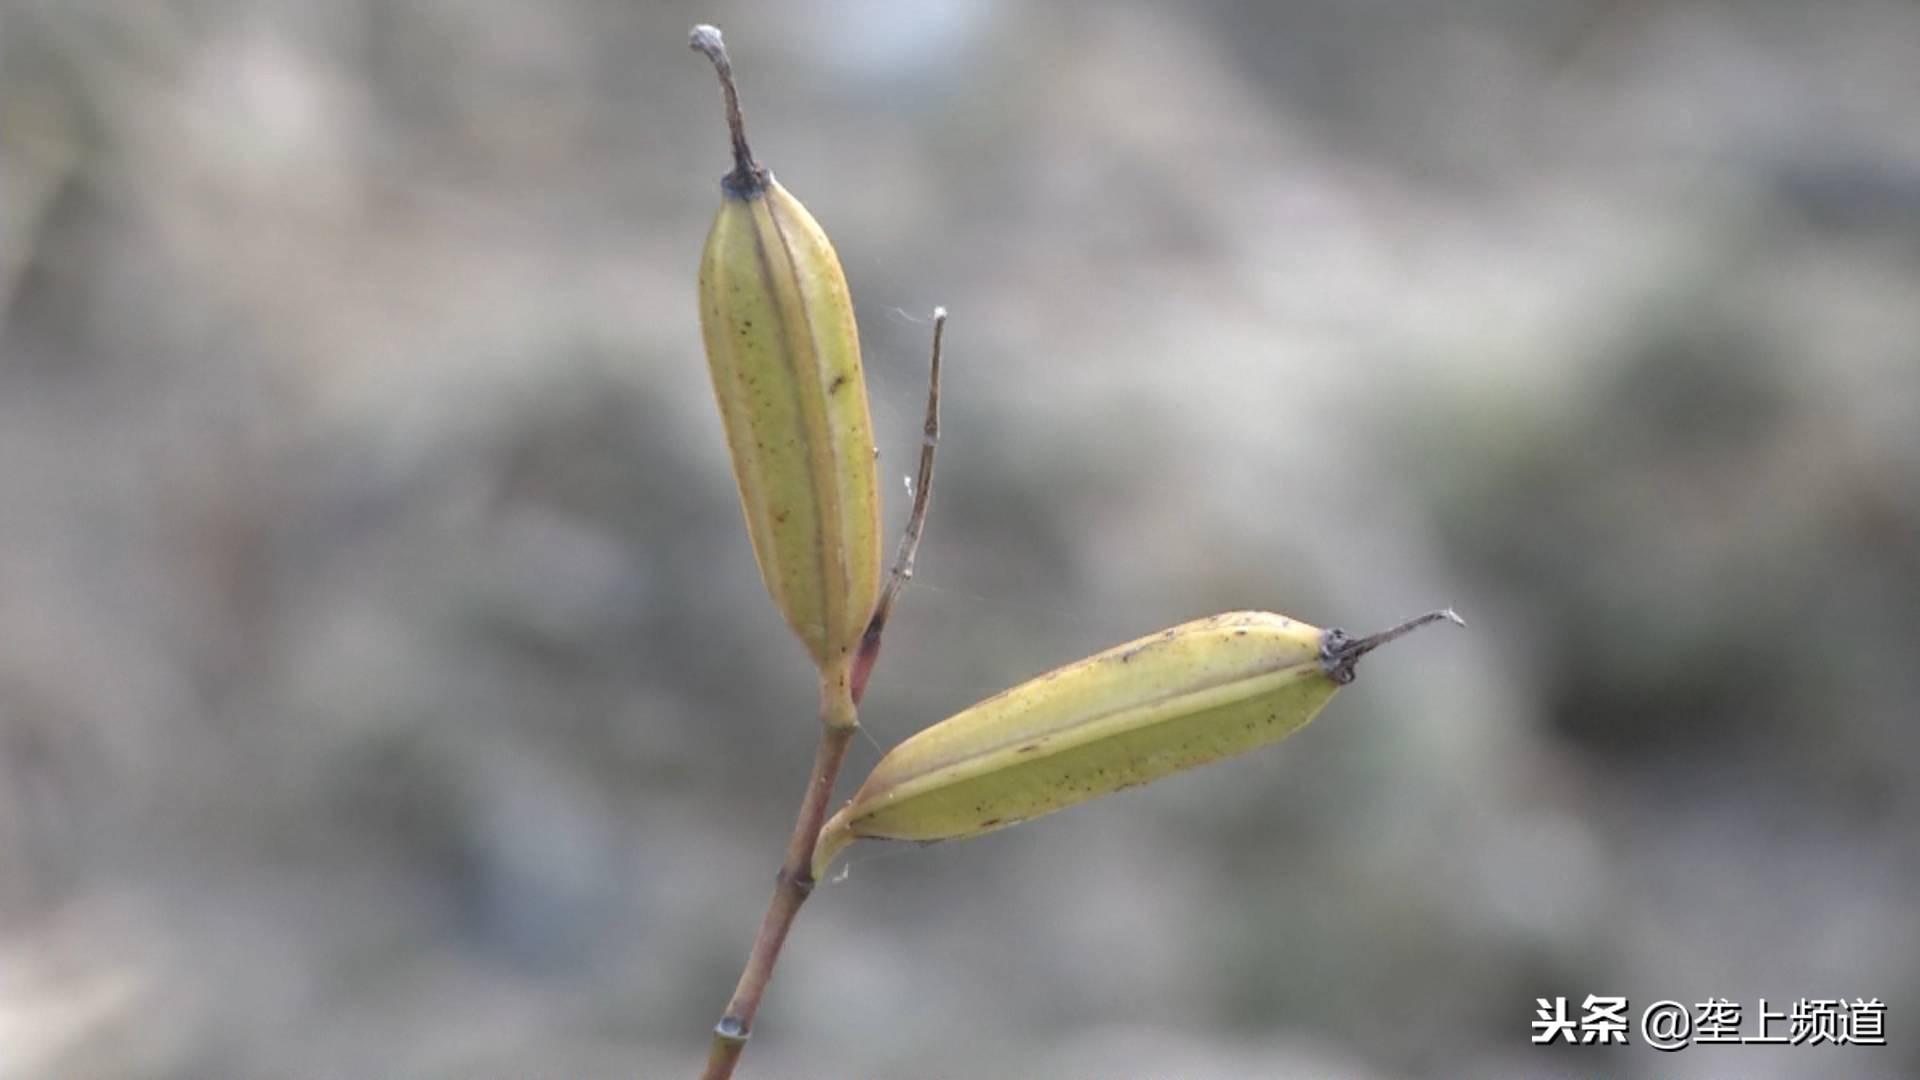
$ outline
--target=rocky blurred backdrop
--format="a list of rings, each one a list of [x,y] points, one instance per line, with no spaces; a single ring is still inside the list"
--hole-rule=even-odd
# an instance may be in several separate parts
[[[727,158],[715,81],[684,39],[695,20],[728,30],[757,151],[830,228],[862,319],[894,522],[905,512],[932,306],[951,308],[945,438],[930,530],[869,699],[849,783],[888,745],[993,690],[1115,642],[1215,610],[1256,606],[1362,631],[1450,602],[1472,622],[1382,653],[1316,725],[1282,747],[965,845],[862,850],[801,916],[743,1073],[766,1078],[1887,1077],[1920,1073],[1920,9],[1906,2],[1149,3],[1133,0],[649,4],[633,0],[0,0],[0,1077],[117,1080],[691,1076],[759,918],[815,739],[809,670],[752,571],[699,345],[692,274]],[[1536,997],[1744,1002],[1880,998],[1889,1047],[1533,1047]]]

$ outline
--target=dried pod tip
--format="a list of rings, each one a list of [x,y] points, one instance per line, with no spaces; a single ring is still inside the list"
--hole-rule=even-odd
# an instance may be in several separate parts
[[[751,198],[765,191],[770,175],[754,159],[745,137],[743,116],[729,58],[720,29],[711,25],[701,24],[693,28],[689,41],[690,47],[706,56],[714,66],[722,86],[734,160],[734,169],[722,179],[723,190],[738,197]]]
[[[943,343],[948,311],[942,306],[933,309],[933,340],[921,454],[916,477],[908,478],[908,489],[913,504],[892,572],[880,595],[857,651],[852,671],[853,698],[857,702],[861,699],[880,649],[882,638],[893,604],[902,588],[913,576],[915,558],[929,508],[933,477],[934,456],[939,436],[939,409]]]
[[[1345,685],[1354,679],[1356,662],[1368,653],[1424,626],[1441,621],[1449,621],[1464,628],[1466,622],[1451,607],[1421,615],[1380,633],[1356,639],[1339,629],[1329,629],[1325,634],[1321,650],[1321,663],[1328,677],[1338,684]]]

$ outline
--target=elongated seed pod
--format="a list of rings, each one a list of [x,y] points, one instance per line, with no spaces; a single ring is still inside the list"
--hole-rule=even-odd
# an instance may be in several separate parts
[[[879,596],[882,562],[879,494],[871,420],[849,290],[834,248],[810,212],[754,160],[747,146],[730,67],[717,28],[696,27],[691,44],[715,62],[725,93],[736,167],[722,179],[722,201],[706,243],[698,277],[703,338],[754,554],[769,594],[829,681],[844,674]]]
[[[817,847],[813,873],[818,878],[839,851],[859,837],[930,842],[975,836],[1278,741],[1307,724],[1348,681],[1360,656],[1422,625],[1458,617],[1449,610],[1429,614],[1363,640],[1267,612],[1235,612],[1197,620],[1114,648],[1015,686],[916,734],[886,753],[847,805],[827,822]]]

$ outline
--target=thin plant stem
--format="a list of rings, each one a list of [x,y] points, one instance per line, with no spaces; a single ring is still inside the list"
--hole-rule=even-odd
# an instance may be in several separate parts
[[[944,307],[935,310],[928,397],[913,507],[887,584],[846,673],[823,676],[821,700],[822,733],[808,783],[773,893],[738,984],[713,1034],[703,1080],[727,1080],[732,1076],[747,1042],[762,999],[795,918],[816,884],[811,871],[815,847],[828,811],[835,783],[858,724],[856,711],[878,655],[881,638],[894,601],[910,578],[930,505],[938,421],[942,348],[946,315]]]
[[[933,313],[933,331],[928,392],[923,424],[923,436],[917,472],[912,492],[913,502],[889,579],[880,596],[856,654],[852,674],[853,695],[856,701],[860,700],[879,654],[884,632],[897,596],[913,576],[916,557],[930,506],[935,455],[938,442],[942,352],[947,313],[945,307],[936,307]]]
[[[816,884],[810,871],[814,847],[829,806],[835,782],[857,726],[853,703],[844,683],[836,688],[830,678],[823,687],[822,732],[811,774],[769,905],[741,976],[721,1020],[716,1024],[703,1080],[726,1080],[732,1076],[750,1035],[753,1021],[795,917]],[[837,692],[843,696],[843,707],[831,703]]]

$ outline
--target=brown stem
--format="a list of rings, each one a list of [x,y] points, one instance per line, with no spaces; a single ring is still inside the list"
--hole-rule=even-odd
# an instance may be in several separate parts
[[[853,696],[857,702],[861,698],[878,656],[891,609],[904,585],[913,577],[915,560],[929,510],[932,491],[935,453],[938,442],[942,352],[947,313],[944,307],[936,307],[933,314],[933,332],[928,393],[923,426],[923,440],[913,492],[913,503],[889,579],[881,594],[855,655],[852,673]]]
[[[894,600],[911,575],[930,504],[935,449],[938,441],[941,364],[946,311],[936,307],[928,395],[913,504],[890,577],[845,677],[828,676],[822,683],[822,734],[811,776],[769,906],[739,982],[720,1022],[716,1025],[703,1080],[724,1080],[731,1077],[750,1035],[753,1020],[793,922],[815,883],[811,871],[815,847],[826,817],[835,781],[857,726],[856,708],[864,693]],[[701,36],[700,28],[695,33],[697,49]]]
[[[717,27],[701,24],[693,28],[689,42],[691,48],[704,54],[713,64],[722,85],[735,167],[722,181],[723,190],[747,199],[765,190],[769,178],[767,171],[755,161],[745,137],[743,115],[730,63],[721,32]]]
[[[720,1021],[716,1024],[703,1080],[726,1080],[731,1077],[751,1032],[753,1021],[795,917],[816,884],[810,872],[815,845],[828,811],[835,782],[857,726],[855,701],[843,676],[822,679],[822,734],[806,790],[774,890],[742,975]]]

